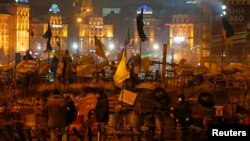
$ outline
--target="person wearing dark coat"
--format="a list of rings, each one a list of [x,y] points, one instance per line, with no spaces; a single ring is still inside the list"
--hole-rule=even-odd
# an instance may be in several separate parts
[[[31,83],[31,76],[30,75],[32,74],[25,74],[27,75],[23,75],[25,76],[24,79],[24,85],[25,89],[24,89],[26,94],[28,94],[32,84]],[[26,61],[30,60],[34,60],[34,59],[30,53],[30,52],[29,48],[27,51],[26,49],[26,53],[23,57],[23,60]]]
[[[109,119],[109,103],[107,98],[107,94],[105,93],[103,89],[99,89],[98,91],[97,89],[97,96],[98,96],[95,110],[95,114],[97,122],[103,123],[107,123]]]
[[[105,123],[107,123],[109,120],[109,104],[108,100],[107,95],[104,90],[105,89],[99,88],[96,91],[97,96],[98,96],[96,105],[95,110],[95,116],[96,120],[98,123],[98,141],[102,140],[101,139],[101,134],[103,130],[104,127],[103,127]]]
[[[173,113],[175,118],[176,118],[176,122],[180,124],[182,133],[182,141],[187,141],[189,137],[189,132],[191,116],[192,116],[192,111],[190,103],[189,103],[185,100],[185,96],[184,94],[180,94],[178,97],[178,103],[175,108]]]
[[[69,54],[69,50],[66,50],[64,55],[62,59],[64,65],[63,66],[63,70],[62,74],[63,76],[64,84],[69,84],[72,80],[73,74],[72,67],[73,69],[73,64],[71,55]]]
[[[160,140],[163,141],[167,139],[167,132],[170,132],[168,131],[167,130],[167,120],[169,117],[170,113],[169,106],[171,101],[171,97],[170,96],[164,88],[160,87],[157,87],[153,89],[152,93],[154,94],[154,98],[156,106],[156,107],[155,111],[158,118],[160,122],[161,129],[160,136]]]
[[[52,92],[53,94],[49,96],[47,102],[48,120],[48,128],[49,128],[51,133],[50,137],[50,141],[58,141],[59,135],[60,132],[62,136],[62,141],[67,141],[67,137],[66,128],[67,127],[66,122],[66,102],[64,97],[60,94],[60,90],[58,89],[56,89]]]

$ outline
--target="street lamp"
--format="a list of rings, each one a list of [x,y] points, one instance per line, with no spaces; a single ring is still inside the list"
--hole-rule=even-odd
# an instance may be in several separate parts
[[[110,51],[112,51],[115,47],[114,43],[112,41],[111,43],[110,41],[109,46]]]
[[[82,22],[82,18],[80,17],[77,18],[77,23],[81,23]]]
[[[78,47],[78,44],[75,42],[74,41],[72,48],[73,46],[73,49],[77,51]]]
[[[156,42],[153,46],[154,50],[158,50],[159,48],[159,46]]]
[[[81,31],[80,27],[83,20],[83,18],[79,17],[77,17],[76,21],[77,23],[77,28],[78,26],[77,31],[78,29],[77,33],[77,37],[76,35],[77,39],[77,46],[80,46],[80,51],[82,51],[82,41],[80,31],[81,33],[80,29]],[[79,53],[79,50],[78,51]]]

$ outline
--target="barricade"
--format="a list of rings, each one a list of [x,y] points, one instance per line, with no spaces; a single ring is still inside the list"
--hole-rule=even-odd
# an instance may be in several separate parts
[[[84,116],[82,115],[77,115],[77,119],[70,124],[68,130],[68,134],[74,134],[73,130],[72,130],[74,127],[79,131],[83,130],[84,122]]]
[[[250,125],[250,116],[246,116],[246,117],[241,118],[240,123],[242,125]]]
[[[26,114],[25,117],[25,125],[31,127],[33,129],[35,129],[36,125],[36,114]]]

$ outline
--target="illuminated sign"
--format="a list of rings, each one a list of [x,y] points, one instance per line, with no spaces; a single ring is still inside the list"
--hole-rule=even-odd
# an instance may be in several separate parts
[[[170,27],[171,36],[170,39],[171,37],[172,46],[175,48],[180,48],[190,45],[194,44],[193,43],[193,24],[171,24]]]
[[[15,0],[17,4],[18,3],[28,3],[30,1],[28,0]]]
[[[57,13],[61,11],[60,10],[57,4],[52,4],[50,9],[48,10],[53,13]]]
[[[52,27],[55,28],[62,28],[63,26],[64,25],[53,24]]]
[[[121,10],[120,8],[103,8],[102,12],[103,10],[103,16],[106,16],[112,12],[116,13],[114,14],[119,14]]]
[[[153,12],[151,7],[147,5],[141,5],[143,6],[139,6],[137,9],[137,14],[140,14],[142,9],[143,9],[143,14],[153,14]]]

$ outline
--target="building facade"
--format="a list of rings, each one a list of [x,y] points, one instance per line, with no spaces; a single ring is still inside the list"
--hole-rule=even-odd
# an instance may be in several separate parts
[[[1,32],[0,37],[0,45],[1,49],[8,57],[9,63],[15,60],[15,53],[21,53],[21,55],[24,55],[26,50],[30,49],[38,56],[42,56],[43,52],[46,48],[46,39],[41,36],[46,32],[47,28],[49,22],[52,30],[52,35],[51,44],[52,48],[57,51],[64,50],[68,47],[66,45],[68,34],[68,25],[63,23],[62,16],[58,14],[58,10],[56,13],[54,9],[58,9],[57,5],[51,5],[51,13],[48,17],[48,21],[32,20],[30,21],[31,17],[30,16],[30,8],[27,0],[22,0],[18,1],[2,1],[0,4],[0,28]]]
[[[15,58],[15,53],[24,53],[29,47],[30,24],[29,23],[30,16],[29,15],[30,9],[28,3],[26,3],[26,1],[4,1],[0,3],[1,15],[0,22],[1,28],[1,32],[0,36],[3,38],[0,41],[1,48],[8,57],[9,61],[13,61]]]
[[[105,50],[107,53],[110,52],[110,47],[109,49],[110,44],[113,44],[113,36],[114,38],[113,31],[113,25],[105,24],[104,22],[104,18],[101,16],[96,16],[94,12],[93,1],[91,0],[83,0],[82,3],[81,12],[76,14],[83,20],[77,22],[79,28],[78,29],[78,35],[77,39],[78,39],[79,46],[77,49],[77,51],[81,54],[93,52],[95,52],[95,36],[106,46]]]
[[[96,36],[102,43],[108,47],[109,43],[111,43],[113,38],[113,25],[105,25],[103,22],[103,17],[90,17],[88,20],[88,24],[80,24],[80,29],[79,27],[80,33],[79,32],[80,43],[80,47],[79,51],[85,53],[89,52],[93,52],[95,49],[95,41],[94,37]],[[107,47],[106,51],[110,49],[108,48]]]
[[[201,19],[200,24],[201,28],[200,29],[200,41],[202,61],[205,65],[212,69],[218,69],[222,65],[226,65],[232,63],[247,63],[249,51],[249,45],[247,37],[250,20],[249,16],[250,12],[249,6],[250,2],[249,0],[217,0],[209,1],[201,0],[200,19]],[[223,39],[221,31],[222,29],[222,21],[221,19],[222,15],[226,18],[233,28],[234,34],[232,38],[233,43],[233,47],[227,47]],[[223,54],[223,59],[221,59],[222,57]]]
[[[64,50],[68,49],[67,46],[68,29],[68,25],[67,24],[63,24],[62,17],[61,15],[57,14],[51,14],[47,23],[46,22],[38,21],[31,21],[31,29],[33,33],[33,36],[31,36],[30,41],[30,47],[37,55],[41,56],[46,48],[47,39],[43,38],[43,34],[45,33],[48,28],[48,22],[50,25],[52,33],[51,44],[53,51],[55,51],[55,54],[60,58],[63,53]]]
[[[0,47],[5,54],[10,54],[9,43],[10,37],[9,39],[10,33],[9,34],[10,30],[10,25],[9,27],[10,15],[8,14],[0,14],[0,27],[1,31],[0,38],[0,45],[1,45]]]
[[[173,15],[172,24],[169,25],[170,31],[169,35],[170,35],[169,47],[169,51],[171,52],[173,58],[172,58],[175,62],[179,62],[182,58],[188,59],[189,63],[195,64],[196,61],[198,61],[198,58],[196,54],[197,54],[194,43],[194,23],[191,23],[190,21],[190,17],[187,15]],[[191,59],[194,58],[196,59]]]

